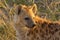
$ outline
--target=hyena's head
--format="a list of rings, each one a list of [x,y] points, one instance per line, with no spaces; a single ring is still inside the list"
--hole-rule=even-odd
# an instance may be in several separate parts
[[[17,14],[16,13],[17,17],[17,21],[15,21],[19,24],[21,24],[27,26],[29,28],[31,28],[35,26],[36,24],[34,20],[35,15],[37,10],[37,8],[36,4],[31,5],[33,6],[20,5],[17,6],[17,10],[16,8]]]

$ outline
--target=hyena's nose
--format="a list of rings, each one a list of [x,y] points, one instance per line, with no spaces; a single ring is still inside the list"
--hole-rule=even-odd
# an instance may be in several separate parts
[[[37,25],[33,24],[31,24],[27,26],[29,27],[27,28],[33,28]]]
[[[34,27],[36,25],[34,24],[31,26]]]

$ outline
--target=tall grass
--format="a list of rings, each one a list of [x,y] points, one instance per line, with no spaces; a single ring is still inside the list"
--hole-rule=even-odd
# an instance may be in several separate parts
[[[7,6],[11,6],[10,7],[14,5],[14,4],[18,4],[16,5],[21,4],[30,5],[34,3],[36,3],[38,7],[38,12],[40,13],[36,13],[40,16],[43,16],[41,14],[46,15],[43,17],[47,17],[46,18],[51,20],[52,21],[59,21],[60,19],[59,20],[60,16],[60,0],[5,0],[5,5],[6,3],[7,8],[10,8]],[[43,13],[44,13],[45,14],[43,14]],[[57,16],[56,17],[56,15],[57,15]]]
[[[13,13],[12,15],[13,11],[13,8],[9,7],[9,6],[6,2],[5,0],[2,1],[2,0],[0,2],[0,40],[17,40],[16,37],[16,31],[14,29],[14,25],[12,19],[13,21],[12,17]]]

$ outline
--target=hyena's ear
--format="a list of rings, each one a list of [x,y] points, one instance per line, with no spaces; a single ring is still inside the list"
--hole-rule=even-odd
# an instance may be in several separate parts
[[[21,7],[22,8],[20,5],[16,5],[15,8],[15,13],[19,15],[21,11]]]
[[[22,9],[26,8],[26,6],[21,4],[16,6],[16,10],[18,15],[21,13]]]
[[[32,9],[32,10],[36,15],[37,9],[37,5],[35,4],[33,4]]]

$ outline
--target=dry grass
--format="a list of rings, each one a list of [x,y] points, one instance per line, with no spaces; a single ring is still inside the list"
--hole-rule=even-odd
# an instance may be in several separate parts
[[[3,20],[0,19],[0,40],[16,40],[16,36],[15,31],[11,25],[10,24],[6,24]]]
[[[16,30],[15,32],[12,20],[12,16],[11,18],[12,14],[10,13],[13,13],[12,8],[10,9],[8,5],[7,5],[5,1],[0,1],[0,40],[17,40],[16,37]],[[6,11],[7,12],[5,15],[5,12]],[[8,15],[6,15],[7,13],[8,13]],[[4,12],[3,10],[4,10],[5,10]],[[4,9],[2,9],[2,8],[3,8]],[[8,11],[8,10],[9,10],[10,11]],[[8,19],[8,17],[9,17],[9,18]]]
[[[15,10],[14,8],[15,8],[15,3],[14,6],[11,8],[11,7],[9,7],[9,5],[6,2],[5,0],[2,1],[0,0],[0,40],[18,40],[16,39],[16,33],[15,30],[13,29],[14,26],[13,26],[14,24],[13,23],[12,20],[13,20],[13,16],[15,12],[14,11]],[[47,10],[49,11],[49,13],[53,13],[53,16],[55,13],[59,13],[55,11],[58,11],[58,9],[56,7],[58,4],[60,4],[60,1],[59,2],[52,2],[48,5],[47,0],[46,1],[45,3],[41,2],[42,4],[45,4],[46,3]],[[8,16],[5,15],[4,12],[6,11],[8,13]],[[5,11],[1,10],[2,7]],[[56,8],[55,10],[52,10],[53,8]],[[8,18],[8,17],[10,17]],[[40,9],[41,9],[41,8]],[[59,12],[60,13],[60,12]],[[47,17],[47,16],[46,17]],[[54,18],[54,17],[53,18]]]

